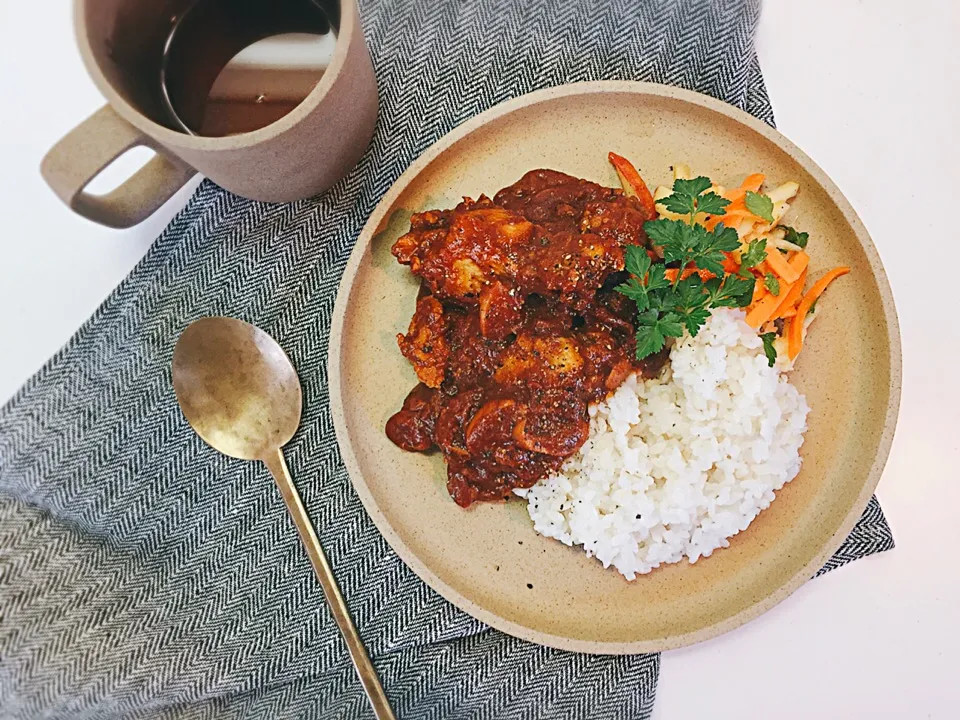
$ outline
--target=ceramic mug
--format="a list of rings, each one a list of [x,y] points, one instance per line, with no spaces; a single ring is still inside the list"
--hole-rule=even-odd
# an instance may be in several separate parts
[[[57,143],[44,159],[40,169],[47,183],[73,210],[94,221],[112,227],[129,227],[143,220],[159,208],[198,171],[235,194],[261,201],[284,202],[310,197],[329,188],[354,167],[369,144],[376,121],[378,107],[376,79],[362,31],[356,0],[326,0],[320,2],[337,31],[337,42],[329,66],[308,96],[289,113],[263,128],[227,137],[193,136],[173,128],[163,110],[159,70],[164,46],[174,21],[194,0],[76,0],[74,8],[78,45],[88,72],[109,102]],[[84,191],[92,179],[123,153],[138,145],[154,149],[157,155],[132,177],[107,195],[99,196]],[[221,56],[202,60],[215,66],[197,69],[214,78],[236,51],[227,41]]]

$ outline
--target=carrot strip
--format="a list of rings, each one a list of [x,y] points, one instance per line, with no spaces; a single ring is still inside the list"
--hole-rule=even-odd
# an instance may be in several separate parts
[[[736,189],[731,193],[737,193],[729,205],[726,206],[725,211],[728,213],[747,212],[745,201],[745,191],[741,191],[741,189]]]
[[[701,269],[691,266],[689,266],[682,271],[681,280],[685,279],[696,272],[704,282],[717,277],[713,273],[707,270]],[[675,281],[677,277],[677,268],[667,268],[664,273],[666,279],[671,282]]]
[[[778,250],[773,249],[767,252],[766,261],[772,271],[782,279],[787,282],[792,284],[799,279],[800,273],[792,267]]]
[[[735,210],[720,217],[721,222],[728,227],[736,227],[745,219],[752,219],[754,216],[749,211],[743,210]]]
[[[741,221],[745,219],[751,221],[755,223],[765,223],[766,221],[762,218],[749,211],[750,210],[742,209],[744,210],[739,210],[734,213]]]
[[[796,316],[791,319],[788,334],[788,353],[791,360],[797,356],[802,348],[803,342],[803,328],[807,313],[815,301],[834,280],[850,272],[850,267],[841,266],[831,270],[818,280],[804,296],[798,307]]]
[[[765,179],[765,175],[761,173],[755,173],[748,176],[743,182],[740,187],[744,192],[744,197],[746,192],[746,191],[759,192],[760,189]]]
[[[739,203],[742,204],[745,199],[746,190],[743,188],[733,188],[724,191],[721,196],[730,201],[732,205]]]
[[[802,338],[803,324],[798,315],[794,314],[786,323],[785,333],[788,344],[788,356],[791,361],[795,359],[799,353],[802,346]]]
[[[731,252],[724,252],[725,257],[723,263],[722,262],[725,272],[730,273],[736,273],[739,269],[740,265],[734,258]]]
[[[796,283],[790,284],[785,282],[781,282],[779,294],[770,293],[761,296],[759,300],[748,307],[746,321],[751,327],[758,328],[764,324],[774,320],[778,316],[778,312],[784,305],[790,296],[798,297],[802,291],[802,276]],[[758,280],[757,285],[761,284]]]
[[[768,293],[750,308],[746,317],[746,321],[752,328],[757,329],[770,319],[780,302],[780,296]]]
[[[731,204],[727,206],[728,211],[731,209],[745,209],[745,199],[747,191],[758,192],[765,179],[764,175],[760,173],[756,173],[748,176],[739,187],[727,189],[721,194],[725,199],[729,200]]]
[[[807,273],[804,268],[799,278],[785,293],[782,289],[780,297],[781,299],[780,305],[775,310],[771,319],[783,318],[790,317],[796,314],[795,307],[802,295]]]
[[[657,217],[655,202],[653,197],[639,173],[629,160],[612,152],[608,153],[608,159],[616,170],[626,195],[636,197],[646,212],[649,219],[653,219]]]
[[[731,202],[726,206],[724,214],[712,216],[709,220],[704,223],[708,230],[712,230],[721,222],[728,227],[737,227],[743,220],[747,219],[758,222],[763,220],[746,209],[745,200],[747,191],[758,192],[766,177],[760,173],[755,173],[747,177],[739,187],[726,190],[720,195]]]
[[[788,262],[791,268],[798,273],[805,271],[809,263],[810,256],[804,251],[799,251],[792,256]]]
[[[745,219],[756,221],[762,220],[746,210],[741,210],[737,209],[731,212],[728,205],[725,214],[719,215],[714,215],[704,222],[704,226],[709,230],[713,230],[717,224],[722,223],[728,227],[736,227]]]

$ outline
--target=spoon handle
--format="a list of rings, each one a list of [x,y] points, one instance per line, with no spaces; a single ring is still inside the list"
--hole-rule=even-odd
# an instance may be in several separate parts
[[[275,480],[313,566],[335,620],[347,644],[352,660],[378,720],[395,720],[395,717],[372,664],[351,618],[348,608],[329,565],[319,539],[289,472],[281,448],[263,459]]]

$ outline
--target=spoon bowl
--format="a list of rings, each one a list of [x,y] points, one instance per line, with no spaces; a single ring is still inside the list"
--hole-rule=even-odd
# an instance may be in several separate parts
[[[272,337],[259,328],[237,319],[225,317],[207,317],[194,322],[180,336],[173,354],[173,384],[177,399],[188,422],[205,442],[225,455],[246,460],[262,460],[291,440],[299,425],[302,409],[302,393],[299,379],[291,361]]]

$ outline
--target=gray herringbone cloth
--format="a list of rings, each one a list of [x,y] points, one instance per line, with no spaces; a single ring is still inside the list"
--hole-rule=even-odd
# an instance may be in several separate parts
[[[773,117],[752,44],[759,1],[658,2],[371,0],[361,10],[380,85],[381,114],[373,144],[356,170],[323,197],[279,207],[246,201],[206,182],[131,274],[64,348],[0,412],[0,716],[7,718],[244,717],[370,718],[361,687],[279,495],[262,465],[231,460],[204,446],[179,414],[172,390],[169,364],[176,337],[188,323],[204,315],[238,316],[268,330],[287,348],[303,379],[306,405],[302,428],[288,448],[288,459],[390,699],[401,718],[647,718],[654,702],[659,656],[581,656],[533,645],[492,630],[449,605],[418,580],[390,550],[360,506],[339,457],[328,406],[325,360],[334,293],[352,245],[376,202],[407,165],[440,136],[466,119],[502,101],[538,88],[591,79],[645,79],[680,85],[719,97],[772,123]],[[892,538],[875,500],[830,567],[892,546]]]

